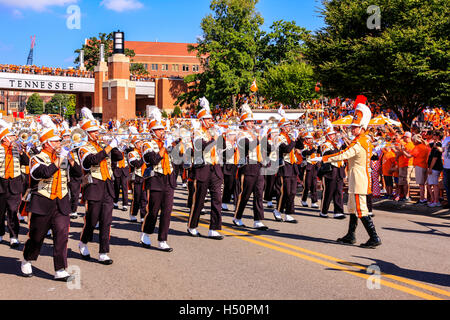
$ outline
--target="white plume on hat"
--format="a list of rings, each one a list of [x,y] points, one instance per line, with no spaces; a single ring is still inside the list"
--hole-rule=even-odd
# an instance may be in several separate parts
[[[10,129],[12,126],[11,124],[2,119],[0,119],[0,129],[6,128]]]
[[[135,126],[131,126],[130,125],[129,130],[132,135],[134,135],[139,133],[136,127]]]
[[[63,130],[69,131],[70,129],[68,122],[64,120],[62,123]]]
[[[149,109],[149,113],[148,118],[150,119],[154,119],[159,123],[161,122],[162,118],[162,114],[160,110],[157,106],[151,106]]]
[[[248,113],[252,114],[252,111],[250,107],[247,102],[245,103],[241,106],[241,114]]]
[[[208,110],[210,109],[210,105],[208,99],[207,101],[206,97],[203,97],[199,99],[200,103],[200,106],[204,109],[208,109]]]
[[[284,109],[283,110],[283,105],[281,104],[280,108],[278,110],[278,114],[282,116],[280,117],[286,118],[286,113]]]
[[[46,115],[42,115],[40,118],[43,129],[53,129],[56,134],[57,129],[56,125],[53,121],[50,116]]]
[[[95,119],[93,115],[91,110],[89,108],[85,107],[84,106],[81,110],[81,112],[83,120],[88,120],[95,121]]]

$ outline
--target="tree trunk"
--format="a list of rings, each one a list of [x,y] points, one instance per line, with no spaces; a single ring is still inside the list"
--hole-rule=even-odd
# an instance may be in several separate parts
[[[234,110],[237,111],[237,110],[236,95],[232,95],[232,105]]]

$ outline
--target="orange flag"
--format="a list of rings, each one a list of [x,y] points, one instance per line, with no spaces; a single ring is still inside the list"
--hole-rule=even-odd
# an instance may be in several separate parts
[[[250,90],[253,92],[257,92],[258,90],[257,84],[256,83],[256,79],[255,79],[252,84]]]

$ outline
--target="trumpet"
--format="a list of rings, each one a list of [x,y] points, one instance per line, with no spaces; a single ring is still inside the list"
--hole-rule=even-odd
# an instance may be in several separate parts
[[[88,140],[87,133],[83,130],[79,128],[76,128],[71,132],[70,139],[66,140],[61,143],[61,147],[64,147],[70,149],[68,150],[73,150],[81,147],[86,144]]]

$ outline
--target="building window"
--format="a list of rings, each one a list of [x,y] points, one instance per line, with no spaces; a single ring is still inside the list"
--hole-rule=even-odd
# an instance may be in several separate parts
[[[178,72],[179,70],[179,65],[177,64],[173,64],[172,67],[172,71],[174,71]]]
[[[162,64],[161,66],[161,70],[164,71],[168,71],[168,64]]]
[[[189,65],[183,65],[183,70],[181,71],[185,72],[189,72]]]
[[[199,72],[199,65],[193,65],[193,67],[192,71],[195,72]]]
[[[158,69],[158,64],[152,64],[152,71],[157,71]]]

